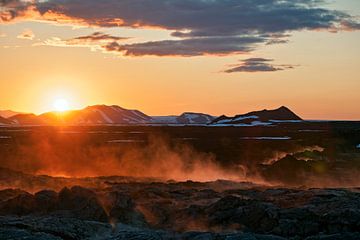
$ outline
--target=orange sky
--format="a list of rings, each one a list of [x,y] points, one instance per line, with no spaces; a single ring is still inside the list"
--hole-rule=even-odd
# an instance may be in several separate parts
[[[61,97],[68,101],[71,108],[79,108],[95,104],[116,104],[126,108],[138,109],[149,115],[160,115],[179,114],[185,111],[203,112],[215,115],[225,114],[232,115],[258,109],[287,106],[305,119],[360,119],[360,58],[360,31],[339,31],[335,33],[328,30],[314,31],[307,30],[291,31],[286,43],[273,45],[259,44],[254,50],[240,54],[221,54],[194,56],[126,56],[103,51],[97,43],[91,42],[62,46],[64,40],[99,32],[118,37],[127,37],[131,39],[117,40],[128,44],[173,39],[172,30],[144,27],[136,28],[124,27],[80,26],[74,22],[59,24],[49,21],[39,21],[39,19],[24,18],[12,22],[0,23],[0,109],[10,109],[19,111],[40,113],[54,109],[53,103]],[[294,67],[280,71],[224,73],[225,70],[242,60],[255,57],[260,58],[273,59],[274,66],[290,65]],[[360,6],[357,0],[339,1],[329,7],[345,11],[360,16]]]

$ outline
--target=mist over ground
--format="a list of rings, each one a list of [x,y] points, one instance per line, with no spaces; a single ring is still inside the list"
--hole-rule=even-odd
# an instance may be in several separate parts
[[[360,172],[360,154],[356,143],[360,141],[359,136],[358,123],[344,125],[312,123],[314,124],[296,124],[278,127],[224,128],[196,127],[112,127],[108,126],[80,127],[52,127],[2,128],[0,143],[1,166],[30,174],[69,177],[76,178],[118,175],[122,176],[155,178],[165,181],[169,180],[182,181],[188,180],[205,182],[220,179],[239,181],[245,181],[271,185],[319,187],[358,186],[360,180],[356,177]]]

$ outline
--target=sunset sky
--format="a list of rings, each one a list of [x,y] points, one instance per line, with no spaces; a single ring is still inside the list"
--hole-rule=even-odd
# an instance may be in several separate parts
[[[0,0],[0,109],[10,109],[18,111],[40,113],[54,109],[54,103],[59,99],[66,99],[71,107],[75,109],[95,104],[114,104],[127,108],[138,109],[149,115],[161,115],[178,114],[187,111],[232,115],[254,110],[275,108],[284,105],[306,119],[360,119],[360,0],[331,0],[327,1],[309,0],[150,0]]]

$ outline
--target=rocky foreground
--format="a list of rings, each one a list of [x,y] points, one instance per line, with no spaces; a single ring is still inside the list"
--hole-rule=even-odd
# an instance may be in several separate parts
[[[300,189],[272,188],[246,183],[238,183],[226,181],[219,181],[203,183],[193,182],[173,182],[133,181],[118,177],[94,178],[95,186],[70,186],[68,180],[61,190],[43,190],[30,193],[22,189],[8,188],[0,191],[0,239],[62,239],[67,240],[86,239],[260,239],[360,239],[360,189]]]

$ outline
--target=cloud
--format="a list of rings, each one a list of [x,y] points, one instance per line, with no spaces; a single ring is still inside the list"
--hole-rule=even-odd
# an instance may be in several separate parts
[[[344,29],[351,31],[352,30],[360,30],[360,22],[358,22],[354,20],[348,20],[350,21],[345,21],[341,23]]]
[[[30,11],[31,9],[35,7],[33,1],[12,0],[0,0],[0,23],[9,22],[14,20],[14,19],[26,17]]]
[[[351,21],[352,17],[343,12],[330,10],[320,7],[323,1],[315,0],[232,0],[154,0],[105,0],[101,1],[95,0],[50,0],[46,1],[36,1],[35,6],[42,16],[54,14],[65,16],[80,20],[91,25],[104,26],[158,27],[175,30],[174,35],[185,37],[204,36],[233,35],[255,33],[268,33],[307,29],[328,29],[336,27],[343,22]],[[191,30],[185,33],[181,31],[185,29]]]
[[[244,72],[248,72],[252,73],[257,72],[270,72],[281,71],[287,69],[291,69],[295,67],[295,65],[276,65],[272,64],[273,60],[274,59],[258,58],[248,58],[250,59],[241,60],[241,64],[232,65],[232,67],[224,71],[225,73]]]
[[[119,37],[99,32],[94,32],[96,33],[64,40],[57,37],[50,38],[40,43],[34,44],[38,46],[41,45],[63,47],[88,47],[94,50],[101,50],[105,52],[116,53],[128,56],[142,56],[146,55],[163,56],[198,56],[207,54],[208,55],[225,55],[239,53],[245,53],[253,51],[256,45],[264,42],[267,38],[259,37],[243,37],[223,38],[219,37],[209,38],[195,38],[176,40],[169,40],[138,43],[126,44],[120,43],[131,38],[125,37]]]
[[[266,41],[262,38],[258,37],[228,37],[224,38],[220,37],[213,37],[211,38],[194,38],[179,40],[168,40],[140,43],[121,45],[113,42],[103,47],[108,51],[113,52],[119,52],[129,56],[142,56],[146,55],[165,56],[189,56],[212,55],[223,55],[248,52],[253,50],[256,44]]]
[[[92,34],[73,38],[64,40],[60,38],[56,37],[49,38],[44,41],[43,42],[34,44],[36,46],[45,46],[68,47],[87,47],[93,50],[104,50],[104,46],[105,46],[110,43],[116,43],[119,41],[121,41],[129,39],[128,37],[123,37],[113,36],[105,33],[99,32],[94,32]]]
[[[126,37],[122,37],[114,36],[100,32],[95,32],[89,35],[77,37],[70,40],[70,41],[75,42],[77,41],[82,42],[101,42],[116,41],[130,39]]]
[[[31,29],[24,29],[24,31],[16,37],[19,39],[33,40],[35,36]]]
[[[341,30],[359,30],[359,23],[356,18],[344,12],[325,8],[322,0],[184,0],[66,0],[49,0],[45,1],[35,0],[28,1],[14,0],[1,0],[0,16],[3,22],[9,22],[18,19],[39,19],[53,22],[107,27],[159,28],[171,31],[172,39],[157,41],[148,40],[148,42],[127,44],[119,44],[116,39],[102,46],[104,50],[134,56],[152,55],[159,56],[181,56],[218,55],[235,54],[254,51],[261,43],[266,45],[273,44],[283,44],[287,42],[291,32],[306,30],[324,30],[334,32]],[[78,41],[97,41],[97,35],[86,39],[78,39]]]

